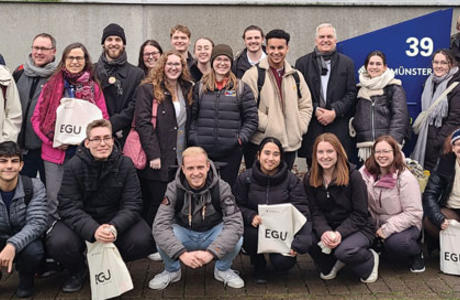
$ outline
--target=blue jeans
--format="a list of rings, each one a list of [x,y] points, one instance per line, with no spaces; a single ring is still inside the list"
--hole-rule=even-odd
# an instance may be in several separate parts
[[[204,232],[199,232],[191,230],[175,224],[172,225],[175,236],[184,246],[189,251],[202,250],[206,250],[212,242],[213,242],[223,229],[223,224],[221,223]],[[238,254],[242,245],[243,239],[242,236],[233,249],[233,250],[225,254],[222,258],[217,260],[214,267],[223,272],[231,267],[233,260]],[[165,269],[169,272],[175,272],[180,270],[180,260],[174,260],[168,256],[168,255],[158,247],[158,251],[162,258],[165,265]]]

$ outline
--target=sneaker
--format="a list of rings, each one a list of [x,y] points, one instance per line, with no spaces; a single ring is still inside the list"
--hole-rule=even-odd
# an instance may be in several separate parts
[[[216,268],[214,268],[214,277],[215,279],[224,283],[224,285],[228,286],[232,288],[243,288],[244,286],[244,282],[241,277],[237,274],[237,272],[231,269],[230,268],[224,271],[221,271]]]
[[[87,276],[87,271],[85,268],[84,270],[76,274],[70,276],[65,282],[62,288],[62,291],[67,293],[71,293],[76,292],[82,289],[83,286]]]
[[[20,272],[19,277],[19,283],[18,287],[16,291],[16,297],[21,298],[27,298],[32,296],[34,292],[34,275],[32,274],[21,274]]]
[[[423,252],[419,252],[421,253],[417,255],[412,258],[412,263],[410,269],[411,272],[416,273],[420,273],[425,271],[425,266]]]
[[[156,253],[153,253],[147,256],[148,258],[149,259],[153,261],[162,261],[161,254],[160,256],[159,252],[154,252]]]
[[[336,261],[336,262],[329,273],[327,274],[326,275],[321,272],[320,274],[320,278],[324,280],[331,280],[335,278],[336,278],[337,274],[345,265],[344,263],[339,260]]]
[[[375,282],[378,278],[378,272],[379,260],[379,256],[373,249],[369,249],[373,255],[374,261],[373,269],[372,269],[371,273],[367,279],[360,278],[361,282],[366,283],[371,283]]]
[[[166,270],[156,275],[153,279],[149,281],[149,288],[156,290],[161,290],[165,288],[171,283],[178,282],[181,278],[181,269],[177,270],[179,271],[174,272],[170,272]]]

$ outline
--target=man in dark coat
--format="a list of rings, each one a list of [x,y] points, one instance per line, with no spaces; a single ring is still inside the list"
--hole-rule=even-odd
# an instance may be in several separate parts
[[[348,120],[353,114],[355,104],[356,90],[354,71],[354,65],[351,59],[344,55],[336,52],[336,43],[337,39],[335,29],[330,23],[320,24],[316,29],[315,47],[313,52],[299,58],[296,62],[295,66],[303,75],[309,87],[312,97],[314,115],[311,120],[307,133],[303,137],[302,146],[298,151],[298,156],[307,158],[308,165],[311,165],[312,147],[317,136],[323,133],[328,132],[334,133],[339,138],[345,149],[350,160],[353,151],[353,144],[348,132]]]
[[[451,36],[450,43],[450,50],[455,59],[456,59],[457,63],[460,63],[460,15],[457,20],[456,26],[457,32]]]
[[[251,67],[259,62],[266,57],[265,47],[263,45],[264,38],[264,34],[262,30],[259,26],[254,25],[250,25],[244,30],[243,37],[245,48],[240,52],[236,56],[234,62],[232,66],[232,71],[237,77],[241,79],[246,71]]]
[[[60,220],[56,223],[47,237],[47,247],[49,254],[63,265],[69,272],[71,276],[64,284],[62,290],[66,292],[75,292],[81,289],[87,273],[83,252],[86,248],[85,241],[89,242],[114,243],[125,261],[130,261],[145,257],[154,251],[154,240],[149,227],[140,215],[142,208],[141,190],[136,172],[131,160],[127,157],[123,156],[114,144],[111,123],[106,120],[95,120],[87,126],[87,138],[77,149],[76,155],[65,165],[63,181],[58,195]]]
[[[126,40],[125,34],[123,28],[117,24],[113,23],[105,27],[103,33],[101,41],[103,51],[96,65],[96,73],[101,84],[114,134],[122,146],[128,134],[133,117],[135,102],[135,90],[144,76],[144,72],[139,68],[127,62],[127,55],[125,50]]]

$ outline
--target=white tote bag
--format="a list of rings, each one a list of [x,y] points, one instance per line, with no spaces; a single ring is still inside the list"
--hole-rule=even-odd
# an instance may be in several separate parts
[[[104,243],[98,242],[92,243],[86,242],[87,248],[87,257],[90,274],[91,294],[92,300],[101,300],[116,297],[132,289],[133,289],[133,283],[129,272],[116,246],[112,243]]]
[[[78,145],[86,138],[86,128],[89,123],[95,120],[103,118],[101,110],[94,104],[88,101],[75,98],[62,98],[56,112],[56,121],[54,134],[53,147],[58,147],[65,144],[68,145]]]
[[[290,203],[285,204],[265,205],[258,205],[258,215],[262,218],[262,222],[259,226],[258,231],[258,253],[279,253],[283,255],[289,255],[289,254],[294,236],[302,227],[307,221],[305,216],[301,213]]]
[[[440,270],[444,273],[454,275],[460,275],[460,223],[452,219],[448,220],[449,224],[446,230],[440,230]]]

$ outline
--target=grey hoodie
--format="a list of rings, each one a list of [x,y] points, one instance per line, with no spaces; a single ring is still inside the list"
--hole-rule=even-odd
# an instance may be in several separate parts
[[[199,191],[195,191],[188,186],[184,175],[181,169],[177,170],[175,180],[169,183],[165,195],[165,199],[159,208],[153,226],[152,232],[158,247],[162,249],[169,257],[176,259],[187,250],[174,234],[172,225],[177,224],[181,226],[188,223],[188,208],[194,200],[191,225],[188,229],[200,228],[195,231],[203,231],[208,230],[220,223],[223,223],[223,230],[209,246],[207,250],[220,260],[227,253],[233,249],[241,237],[244,229],[242,216],[237,206],[229,185],[218,176],[214,164],[210,162],[211,166],[205,187]],[[215,184],[219,184],[221,214],[217,213],[212,204],[211,193],[211,189]],[[180,211],[176,211],[177,189],[183,189],[184,198],[183,205]],[[201,215],[203,206],[206,206],[206,214],[204,220]],[[216,218],[222,218],[218,221],[216,225]]]

